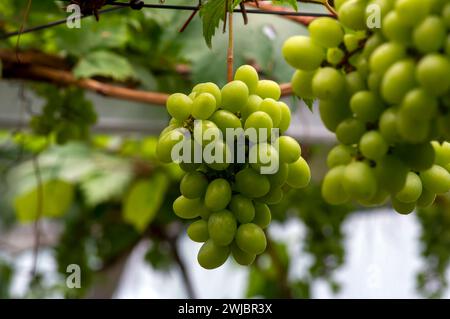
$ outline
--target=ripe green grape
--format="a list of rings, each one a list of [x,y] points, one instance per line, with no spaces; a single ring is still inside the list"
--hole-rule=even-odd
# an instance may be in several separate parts
[[[402,22],[397,12],[391,10],[384,18],[382,22],[382,31],[385,37],[391,41],[401,44],[406,45],[410,44],[412,40],[412,27]]]
[[[255,208],[252,201],[248,198],[239,194],[237,194],[232,197],[230,204],[230,209],[233,213],[238,221],[242,224],[251,222],[255,216]]]
[[[279,85],[275,82],[271,80],[260,80],[258,83],[255,93],[263,99],[267,98],[271,98],[275,100],[279,99],[281,95],[281,89]]]
[[[429,1],[419,0],[397,0],[395,7],[395,11],[398,15],[401,22],[411,26],[415,25],[424,19],[429,14],[430,8]]]
[[[346,203],[350,198],[349,194],[345,190],[342,183],[344,177],[346,166],[340,165],[334,167],[328,171],[324,178],[321,189],[322,195],[325,200],[329,203],[335,205]]]
[[[375,173],[379,187],[383,188],[390,193],[397,193],[404,187],[409,169],[397,156],[391,155],[387,155],[377,162],[375,169]]]
[[[432,167],[420,173],[420,177],[423,183],[423,187],[432,192],[438,194],[442,194],[448,192],[450,189],[450,173],[444,168],[438,165],[433,165]]]
[[[406,113],[409,118],[413,118],[419,120],[430,120],[436,116],[438,108],[438,103],[437,99],[428,93],[424,89],[418,88],[408,92],[403,100],[401,105],[401,109]]]
[[[393,42],[388,42],[383,44],[376,48],[370,57],[369,62],[371,71],[376,73],[380,73],[382,74],[386,72],[390,66],[399,61],[403,59],[406,55],[406,51],[404,47],[400,44]]]
[[[278,170],[275,174],[272,174],[266,175],[272,188],[275,187],[279,187],[283,185],[286,181],[287,180],[289,167],[288,164],[284,163],[280,163]]]
[[[169,163],[175,160],[172,156],[172,150],[174,146],[184,140],[184,133],[182,129],[176,129],[166,133],[159,138],[156,148],[156,153],[159,160],[165,163]]]
[[[397,116],[397,112],[395,108],[387,108],[382,114],[379,121],[379,129],[381,134],[384,138],[389,144],[395,143],[400,141],[401,139],[400,135],[397,128],[397,122],[398,118]]]
[[[209,120],[199,120],[194,123],[194,141],[201,145],[205,146],[212,142],[221,139],[221,132],[215,123]]]
[[[354,155],[356,153],[354,148],[350,146],[346,145],[339,144],[331,149],[327,157],[327,165],[330,169],[336,166],[345,165],[349,164],[351,162]]]
[[[256,201],[254,205],[255,207],[255,216],[252,222],[263,229],[267,228],[269,225],[271,221],[271,212],[269,208],[266,204],[257,202]]]
[[[367,88],[363,77],[360,72],[356,71],[352,71],[352,72],[346,74],[346,89],[348,93],[353,94],[357,93],[357,92],[365,90]]]
[[[192,100],[187,95],[180,93],[177,93],[170,95],[167,101],[166,105],[168,113],[174,118],[180,121],[183,121],[187,119],[191,113],[193,104]]]
[[[359,91],[353,95],[350,101],[350,107],[353,112],[357,118],[364,122],[375,122],[380,116],[384,109],[383,103],[377,95],[370,91]]]
[[[291,80],[292,89],[295,95],[299,97],[308,99],[315,98],[312,90],[312,80],[315,74],[316,70],[308,71],[300,70],[296,70]]]
[[[260,201],[265,203],[269,205],[273,205],[277,204],[281,202],[284,196],[283,189],[282,191],[281,187],[271,187],[270,191],[264,196],[258,199]]]
[[[425,141],[429,137],[430,131],[430,122],[425,119],[418,119],[412,118],[407,110],[401,108],[398,113],[397,120],[397,129],[403,139],[408,142],[413,143],[420,143]]]
[[[236,188],[245,196],[252,198],[256,198],[261,197],[265,195],[269,192],[270,188],[270,183],[268,179],[265,175],[261,175],[251,168],[245,168],[236,174],[235,178],[236,182]]]
[[[196,96],[193,102],[192,109],[192,116],[196,119],[201,119],[205,120],[207,119],[215,112],[216,108],[216,100],[214,96],[212,94],[208,93],[203,93]]]
[[[399,104],[408,91],[414,88],[416,84],[415,77],[415,65],[414,61],[408,59],[397,62],[390,67],[386,72],[383,78],[381,85],[381,92],[384,99],[388,102],[394,104]]]
[[[230,253],[230,248],[227,246],[219,246],[215,244],[212,240],[207,240],[200,249],[197,258],[198,262],[203,268],[208,269],[212,269],[217,268],[224,264],[228,257]]]
[[[425,208],[431,206],[434,202],[436,198],[436,194],[432,192],[425,188],[423,188],[422,191],[421,195],[417,201],[417,206],[420,207]]]
[[[440,143],[436,141],[433,141],[432,144],[433,147],[435,152],[435,164],[439,165],[443,167],[444,167],[450,163],[450,143],[446,142]]]
[[[236,243],[238,247],[246,253],[253,254],[257,255],[262,253],[266,248],[267,243],[265,234],[262,229],[258,226],[252,223],[248,223],[240,225],[237,231],[236,236]]]
[[[267,113],[260,111],[256,111],[249,116],[245,122],[244,126],[245,130],[252,129],[256,129],[256,137],[258,141],[264,141],[268,138],[273,127],[273,122],[271,117]],[[262,129],[266,134],[260,134]],[[251,142],[256,142],[253,138]]]
[[[234,80],[238,80],[243,82],[247,85],[249,93],[250,94],[254,94],[256,91],[258,85],[259,77],[257,71],[252,67],[248,65],[243,65],[237,69],[235,73]]]
[[[231,199],[231,189],[230,185],[227,180],[220,178],[214,180],[208,185],[205,196],[205,206],[212,211],[217,211],[225,209],[229,203]]]
[[[319,105],[319,111],[321,119],[326,128],[332,132],[335,132],[339,124],[346,119],[351,115],[350,109],[346,101],[342,99],[336,100],[320,100]]]
[[[246,266],[252,264],[256,257],[256,255],[254,254],[250,254],[240,249],[236,243],[231,244],[231,253],[236,262],[241,265]]]
[[[250,95],[248,99],[247,103],[241,110],[242,119],[245,121],[251,114],[259,110],[259,106],[262,101],[262,99],[260,96],[256,95]]]
[[[189,199],[181,195],[174,201],[173,205],[173,209],[176,215],[184,219],[192,219],[200,216],[200,212],[206,210],[206,209],[203,205],[202,201],[198,198],[194,199]]]
[[[288,39],[284,44],[282,48],[282,53],[286,61],[292,66],[297,69],[305,70],[310,71],[317,69],[325,58],[325,54],[323,49],[318,45],[313,42],[309,37],[303,36],[295,36]]]
[[[223,87],[221,91],[222,97],[222,108],[231,112],[236,112],[240,111],[242,107],[244,107],[247,103],[249,95],[249,90],[245,83],[241,81],[235,80],[228,83]]]
[[[412,172],[409,172],[407,176],[406,182],[404,186],[395,196],[395,198],[403,203],[414,203],[420,198],[422,191],[422,184],[421,180],[417,174]]]
[[[449,91],[450,85],[450,77],[448,76],[450,73],[450,63],[449,59],[444,56],[440,54],[429,54],[422,58],[419,62],[417,66],[416,76],[418,81],[421,86],[431,94],[436,96],[440,96],[444,94]]]
[[[234,216],[230,211],[226,210],[221,211],[212,213],[208,220],[208,230],[210,237],[216,245],[222,246],[226,246],[230,244],[233,240],[236,232],[237,226],[236,218]]]
[[[350,118],[341,122],[336,129],[336,136],[339,141],[345,145],[349,145],[357,143],[365,132],[366,128],[363,122],[359,120],[354,118]]]
[[[233,129],[242,128],[242,124],[239,118],[234,114],[233,113],[226,110],[218,110],[211,116],[210,120],[215,123],[215,124],[221,131],[224,137],[225,135],[226,137],[226,129],[228,128]]]
[[[329,67],[325,67],[318,70],[315,74],[312,81],[312,91],[314,95],[321,99],[333,99],[339,97],[342,93],[345,88],[345,79],[341,73],[337,70],[333,68]]]
[[[404,163],[409,166],[411,170],[416,171],[420,171],[428,169],[433,165],[435,158],[435,154],[433,146],[428,142],[417,144],[404,144],[396,146],[395,152]]]
[[[287,184],[293,188],[302,188],[306,187],[309,183],[311,178],[311,174],[310,169],[308,165],[305,160],[301,156],[296,162],[289,164],[288,176],[287,180]]]
[[[208,186],[208,181],[205,175],[200,172],[194,171],[186,174],[181,181],[180,186],[180,190],[182,195],[187,198],[192,199],[203,197],[205,193]]]
[[[282,163],[288,163],[288,164],[292,163],[296,161],[300,158],[301,154],[301,148],[297,141],[291,137],[287,136],[282,136],[278,139],[279,147],[279,158]]]
[[[209,238],[208,228],[208,224],[205,220],[201,219],[196,221],[189,225],[188,230],[187,228],[187,233],[190,239],[196,242],[206,242]]]
[[[404,203],[398,200],[394,197],[392,199],[392,205],[395,210],[399,213],[405,215],[412,213],[414,211],[416,204],[417,203]]]
[[[265,169],[264,174],[275,174],[278,169],[277,165],[280,161],[279,160],[279,155],[277,150],[271,145],[267,143],[259,143],[261,144],[256,144],[251,147],[249,151],[249,161],[251,165],[254,169],[258,171],[263,169]]]
[[[289,106],[285,103],[280,101],[279,103],[278,101],[278,105],[280,109],[281,115],[281,119],[279,124],[278,127],[280,131],[280,134],[282,134],[287,131],[290,125],[291,121],[291,112]]]
[[[339,19],[342,24],[347,27],[354,30],[363,30],[366,28],[365,11],[365,1],[355,0],[349,0],[342,4],[339,9],[338,12]]]
[[[345,52],[342,50],[338,48],[329,48],[327,51],[327,62],[333,65],[337,65],[338,64],[342,61],[345,56]]]
[[[344,34],[341,26],[339,22],[334,19],[326,17],[322,17],[314,20],[310,23],[309,28],[310,35],[312,40],[318,44],[323,47],[329,48],[336,47],[340,44],[343,38]]]
[[[424,20],[414,29],[413,36],[413,41],[414,45],[419,52],[423,53],[427,53],[437,51],[441,49],[444,45],[447,34],[445,25],[443,21],[439,17],[435,16],[429,16]]]
[[[369,159],[376,160],[381,159],[388,152],[389,146],[381,134],[377,131],[369,131],[364,134],[361,138],[360,143],[360,148],[361,152],[365,157]]]
[[[213,170],[218,171],[222,171],[228,168],[232,160],[232,155],[229,147],[227,143],[226,143],[221,140],[214,142],[207,145],[204,150],[204,157],[206,152],[208,154],[210,149],[212,158],[204,158],[206,165]]]
[[[260,103],[259,108],[259,110],[268,114],[272,120],[273,126],[276,127],[280,124],[281,118],[281,111],[279,105],[277,101],[271,98],[266,98]]]
[[[205,82],[207,83],[202,83],[198,84],[193,88],[192,93],[195,93],[196,96],[201,94],[204,93],[209,93],[213,95],[215,97],[216,101],[216,105],[218,106],[222,104],[222,100],[221,91],[219,87],[215,84],[211,82]]]
[[[370,199],[376,194],[377,190],[377,182],[374,171],[366,162],[360,162],[356,161],[346,166],[343,177],[342,184],[345,191],[351,198],[364,200]]]

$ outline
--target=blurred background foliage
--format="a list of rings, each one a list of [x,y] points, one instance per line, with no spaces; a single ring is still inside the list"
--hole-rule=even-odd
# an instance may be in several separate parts
[[[155,157],[156,135],[134,134],[126,135],[92,133],[90,129],[98,120],[95,102],[81,89],[25,80],[23,85],[40,99],[43,108],[29,115],[29,123],[1,132],[0,141],[0,298],[17,297],[112,297],[126,261],[137,244],[145,239],[150,241],[144,260],[161,273],[176,267],[181,273],[189,296],[195,295],[177,244],[186,225],[172,213],[172,202],[178,195],[178,184],[183,174],[176,166],[160,164]],[[19,52],[43,53],[78,78],[90,78],[131,88],[159,92],[186,92],[196,83],[210,81],[222,85],[226,80],[226,38],[219,31],[210,50],[204,42],[200,20],[195,18],[182,34],[178,31],[190,13],[179,11],[144,10],[138,11],[125,9],[100,16],[99,23],[92,18],[83,19],[81,29],[69,29],[63,25],[20,36]],[[246,297],[289,298],[314,298],[311,287],[316,280],[325,280],[333,291],[338,292],[341,284],[334,278],[335,271],[345,263],[343,223],[357,210],[364,213],[364,208],[348,206],[330,206],[323,201],[320,194],[320,180],[324,170],[324,151],[329,145],[301,143],[314,170],[315,182],[305,190],[291,192],[282,203],[273,207],[273,218],[282,225],[295,218],[305,224],[306,234],[301,253],[313,257],[305,275],[297,279],[290,275],[293,266],[287,244],[272,238],[265,253],[249,269]],[[236,18],[235,65],[250,63],[256,66],[263,76],[280,82],[288,82],[293,72],[282,59],[280,49],[283,40],[293,34],[307,33],[304,27],[280,18],[252,15],[248,26]],[[450,198],[441,196],[433,207],[416,212],[420,221],[423,268],[417,275],[417,288],[424,297],[440,297],[447,287],[446,272],[450,259]],[[10,286],[14,273],[14,257],[23,252],[36,250],[33,240],[23,247],[7,247],[2,238],[24,225],[35,235],[35,225],[54,233],[54,237],[41,235],[40,245],[52,249],[61,280],[48,284],[43,273],[33,270],[25,296],[10,295]],[[20,29],[28,0],[2,0],[0,4],[0,35]],[[65,17],[62,1],[33,1],[26,25],[31,26],[43,24]],[[82,289],[67,289],[64,283],[68,265],[75,263],[83,269]],[[0,51],[2,57],[16,51],[17,37],[0,40]],[[15,81],[17,66],[2,58],[4,82]],[[318,10],[322,8],[305,5],[307,9]],[[177,0],[169,4],[187,4]]]

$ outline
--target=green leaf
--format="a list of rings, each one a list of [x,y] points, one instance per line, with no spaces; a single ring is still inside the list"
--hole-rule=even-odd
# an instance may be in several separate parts
[[[297,0],[273,0],[273,3],[277,5],[282,5],[286,4],[291,6],[295,11],[299,11],[298,10]]]
[[[149,224],[155,217],[163,202],[164,197],[168,187],[169,181],[167,176],[162,173],[157,173],[152,176],[150,180],[142,180],[137,182],[132,186],[123,203],[123,217],[125,221],[133,225],[140,232],[144,231]]]
[[[127,79],[135,76],[132,65],[123,57],[110,51],[96,51],[88,54],[79,61],[73,71],[75,76],[78,78],[89,78],[95,76],[101,76],[111,78],[119,81],[123,81]]]
[[[51,180],[42,184],[42,198],[39,198],[39,192],[37,187],[19,196],[14,199],[14,206],[18,219],[22,222],[32,221],[36,219],[39,213],[47,217],[58,217],[64,214],[69,208],[72,203],[74,195],[74,188],[71,184],[61,180]],[[38,212],[41,203],[42,211]],[[43,202],[39,203],[40,199]]]
[[[313,112],[314,99],[302,98],[303,101],[307,106],[310,111]]]
[[[224,19],[223,18],[225,14],[226,0],[209,0],[201,6],[200,11],[200,15],[202,19],[203,25],[203,35],[208,46],[208,47],[212,48],[212,37],[214,36],[216,29],[219,25],[220,21]]]

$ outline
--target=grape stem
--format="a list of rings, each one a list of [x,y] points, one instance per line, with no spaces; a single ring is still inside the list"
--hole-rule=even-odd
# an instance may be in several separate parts
[[[230,82],[233,80],[233,64],[234,60],[233,51],[234,50],[233,45],[233,12],[228,12],[228,40],[227,61],[227,81]]]

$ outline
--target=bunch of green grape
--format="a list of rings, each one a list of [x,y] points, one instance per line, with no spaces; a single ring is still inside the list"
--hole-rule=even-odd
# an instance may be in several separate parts
[[[315,19],[309,26],[310,36],[294,36],[285,41],[282,51],[287,62],[297,69],[292,79],[293,92],[303,99],[318,99],[320,116],[325,126],[335,134],[340,144],[329,153],[328,160],[329,171],[324,180],[322,190],[324,198],[332,204],[341,204],[353,199],[366,206],[383,205],[390,197],[394,207],[399,213],[411,213],[416,205],[422,206],[431,204],[435,194],[450,191],[450,168],[440,161],[438,152],[448,152],[448,144],[431,144],[433,140],[444,141],[450,139],[450,4],[447,0],[336,0],[334,4],[338,14],[338,20],[327,17]]]
[[[167,128],[161,133],[157,146],[157,156],[163,163],[177,162],[186,173],[180,184],[181,196],[174,201],[173,208],[176,215],[185,219],[194,219],[187,229],[188,236],[195,242],[203,243],[198,253],[198,261],[201,266],[207,269],[217,268],[223,264],[231,253],[235,260],[242,265],[250,265],[258,254],[265,252],[267,241],[264,230],[271,223],[271,212],[268,205],[279,203],[288,189],[305,187],[310,181],[310,170],[307,163],[301,156],[301,148],[297,141],[288,136],[281,136],[289,127],[291,119],[290,109],[285,103],[279,100],[281,93],[279,85],[272,80],[260,80],[257,71],[249,65],[243,65],[236,71],[234,80],[220,88],[212,82],[197,84],[189,95],[178,93],[172,94],[167,100],[167,109],[172,118]],[[186,156],[184,148],[174,159],[174,151],[177,145],[192,146],[185,150],[195,150]],[[215,156],[212,161],[202,155],[209,149],[213,149]],[[245,135],[252,129],[258,129],[258,135]],[[230,140],[227,135],[228,131],[237,132]],[[243,151],[239,160],[238,145]],[[195,154],[200,154],[200,158],[195,159]],[[269,169],[276,162],[276,167]]]
[[[55,89],[41,88],[38,92],[43,97],[47,99],[47,103],[44,106],[41,114],[33,116],[31,120],[30,125],[34,133],[40,135],[48,135],[53,134],[58,144],[64,144],[71,140],[82,140],[88,138],[90,131],[90,127],[97,122],[97,115],[91,102],[85,99],[83,90],[77,88]]]

